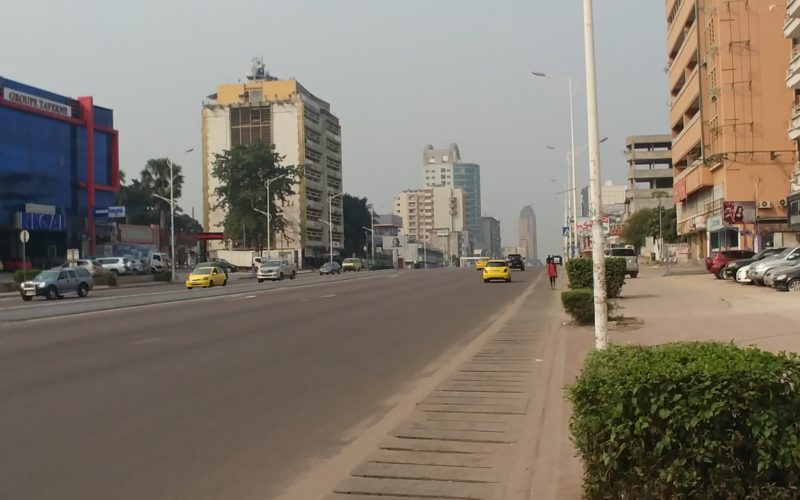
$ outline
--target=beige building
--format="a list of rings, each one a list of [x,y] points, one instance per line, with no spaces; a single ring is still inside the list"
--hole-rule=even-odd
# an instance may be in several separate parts
[[[674,194],[678,215],[678,233],[689,237],[690,258],[699,259],[720,248],[759,248],[768,243],[781,244],[795,236],[788,234],[786,202],[791,174],[794,168],[795,146],[786,135],[795,93],[786,86],[786,59],[776,55],[791,53],[791,42],[784,37],[785,8],[775,8],[775,2],[718,0],[666,0],[668,64],[668,87],[671,98],[671,127]]]
[[[342,193],[342,152],[341,131],[338,118],[331,113],[329,104],[311,93],[295,80],[279,80],[270,76],[259,61],[254,66],[253,74],[246,83],[221,84],[202,109],[202,146],[204,203],[203,208],[204,231],[221,231],[225,214],[214,207],[218,201],[213,193],[219,182],[210,174],[215,155],[238,145],[262,141],[274,145],[277,152],[283,156],[283,164],[302,166],[304,174],[295,190],[297,194],[282,206],[284,216],[289,223],[286,235],[272,234],[272,249],[297,251],[299,262],[309,264],[328,255],[330,247],[328,222],[329,218],[328,198]],[[342,202],[340,196],[331,200],[331,217],[333,228],[333,245],[335,254],[343,244],[342,217]],[[208,247],[213,251],[229,246],[241,236],[225,234],[226,241]]]
[[[672,155],[671,151],[672,141],[671,135],[649,135],[631,136],[626,139],[625,157],[628,164],[628,188],[626,194],[626,214],[632,214],[644,208],[656,208],[660,205],[670,209],[673,205],[673,186]]]
[[[518,229],[519,248],[524,250],[520,252],[525,259],[538,260],[536,215],[533,209],[529,204],[522,208],[519,218]]]
[[[435,248],[442,250],[449,251],[451,255],[460,256],[464,255],[465,250],[464,246],[468,239],[465,209],[466,205],[465,194],[462,189],[449,187],[434,187],[424,189],[403,191],[394,198],[394,214],[403,219],[403,225],[399,234],[407,236],[410,242],[425,242]]]
[[[794,94],[794,99],[792,104],[791,121],[788,131],[789,139],[795,142],[796,149],[800,140],[800,104],[798,97],[800,89],[800,0],[787,0],[786,19],[784,27],[784,36],[791,41],[792,45],[786,79],[786,85]],[[790,187],[790,194],[788,198],[788,221],[790,230],[800,231],[800,168],[796,162],[794,173]]]

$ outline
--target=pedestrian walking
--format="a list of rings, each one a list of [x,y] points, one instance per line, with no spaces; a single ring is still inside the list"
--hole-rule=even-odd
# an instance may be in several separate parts
[[[557,276],[557,267],[552,257],[548,256],[546,262],[546,267],[548,276],[550,281],[551,289],[555,289],[556,280]]]

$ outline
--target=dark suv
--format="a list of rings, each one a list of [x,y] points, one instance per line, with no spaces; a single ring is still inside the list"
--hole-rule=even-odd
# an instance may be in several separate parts
[[[523,271],[525,270],[524,260],[522,258],[521,254],[508,254],[507,259],[508,267],[512,269],[517,269]]]
[[[754,252],[746,250],[725,250],[717,252],[713,257],[707,257],[705,260],[707,270],[719,279],[723,279],[724,277],[722,272],[725,265],[732,261],[744,259],[748,259],[754,256]]]

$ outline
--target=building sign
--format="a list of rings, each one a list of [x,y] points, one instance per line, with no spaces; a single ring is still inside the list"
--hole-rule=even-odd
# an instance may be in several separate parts
[[[67,117],[72,117],[72,108],[67,105],[22,92],[4,87],[3,92],[3,98],[8,101],[20,105],[38,110],[60,115]]]
[[[722,217],[721,215],[716,215],[707,219],[707,232],[713,232],[721,230],[724,227]]]
[[[24,229],[32,231],[65,231],[65,223],[63,213],[58,209],[54,209],[52,213],[40,213],[18,212],[16,215],[15,225],[17,229]]]
[[[196,234],[199,241],[219,241],[224,240],[224,232],[200,232]]]
[[[107,212],[108,218],[126,218],[126,213],[125,206],[109,206]]]
[[[722,215],[723,225],[728,226],[742,224],[751,224],[755,223],[756,217],[755,201],[749,201],[739,202],[737,201],[724,201],[722,205]]]

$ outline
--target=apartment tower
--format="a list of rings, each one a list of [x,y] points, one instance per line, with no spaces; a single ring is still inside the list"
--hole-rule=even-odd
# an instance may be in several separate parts
[[[205,231],[222,231],[223,210],[213,208],[217,203],[214,191],[218,184],[211,171],[215,155],[235,146],[260,141],[274,145],[276,151],[284,157],[283,164],[302,166],[303,174],[295,190],[297,194],[282,205],[283,213],[288,222],[287,234],[273,234],[272,249],[296,251],[300,263],[313,264],[329,255],[330,243],[328,221],[332,222],[334,252],[338,253],[343,243],[342,196],[331,198],[329,215],[329,198],[342,193],[342,152],[341,131],[338,118],[331,113],[330,105],[310,92],[294,79],[282,80],[271,77],[260,60],[256,60],[247,82],[220,85],[202,109],[203,181],[204,198],[203,221]],[[210,250],[223,249],[228,241],[208,246]],[[238,241],[240,235],[226,235],[226,240]]]
[[[788,181],[794,167],[795,146],[786,135],[795,93],[786,86],[786,59],[776,55],[791,53],[791,42],[784,37],[784,8],[775,8],[774,2],[721,0],[666,0],[668,66],[674,195],[678,218],[678,233],[688,237],[690,258],[700,259],[719,249],[759,249],[768,244],[782,244],[787,235],[786,212]]]

